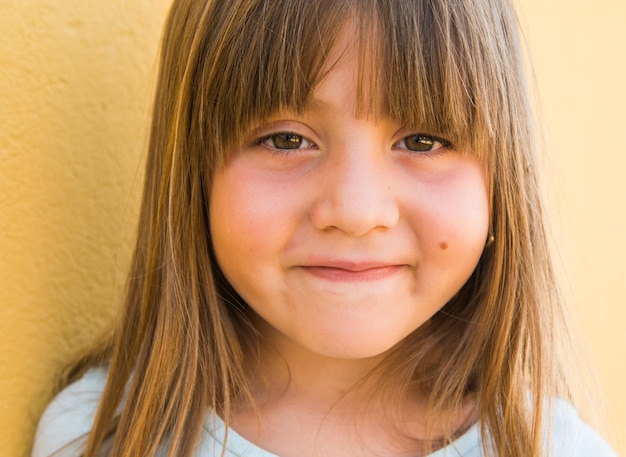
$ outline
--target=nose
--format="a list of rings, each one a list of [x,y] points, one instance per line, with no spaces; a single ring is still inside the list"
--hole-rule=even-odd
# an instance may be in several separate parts
[[[322,173],[324,177],[318,190],[318,196],[311,209],[311,217],[314,227],[320,230],[338,229],[353,237],[362,236],[374,230],[388,229],[398,224],[399,214],[398,203],[393,195],[393,178],[383,157],[369,151],[365,148],[354,150],[338,152],[333,160],[329,160]]]

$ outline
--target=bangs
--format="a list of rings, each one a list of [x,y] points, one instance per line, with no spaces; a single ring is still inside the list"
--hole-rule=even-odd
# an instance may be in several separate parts
[[[511,87],[524,82],[521,75],[514,81],[519,66],[516,43],[512,43],[505,26],[512,19],[500,3],[484,0],[437,1],[433,0],[322,0],[297,2],[275,1],[242,2],[234,8],[231,2],[214,2],[205,17],[195,82],[192,119],[196,120],[204,142],[218,155],[242,141],[247,130],[254,122],[262,122],[281,110],[300,112],[306,109],[315,89],[335,64],[327,59],[340,34],[349,27],[355,31],[354,42],[359,58],[357,93],[358,116],[389,117],[405,125],[447,138],[460,149],[469,149],[480,155],[489,151],[483,145],[495,143],[495,135],[511,123],[507,97],[511,98]]]

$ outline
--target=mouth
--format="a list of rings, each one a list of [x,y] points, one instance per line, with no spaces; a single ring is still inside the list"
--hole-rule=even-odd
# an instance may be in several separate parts
[[[328,264],[299,266],[298,268],[310,275],[324,280],[336,282],[366,282],[386,279],[395,276],[410,267],[405,264],[396,264],[369,262],[333,262]]]

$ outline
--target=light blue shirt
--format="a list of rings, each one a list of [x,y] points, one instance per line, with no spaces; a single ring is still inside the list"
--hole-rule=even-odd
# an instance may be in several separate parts
[[[97,368],[89,371],[79,380],[62,391],[49,406],[40,420],[31,457],[48,457],[60,450],[59,456],[68,457],[78,456],[84,443],[84,437],[90,431],[106,380],[107,372],[105,368]],[[551,429],[550,450],[546,455],[552,457],[617,457],[615,453],[597,433],[584,423],[571,405],[563,401],[554,401]],[[484,457],[481,444],[480,428],[477,423],[454,442],[430,455],[430,457]],[[220,456],[223,448],[224,422],[209,413],[195,457],[209,457]],[[278,457],[246,440],[231,429],[228,434],[226,457]]]

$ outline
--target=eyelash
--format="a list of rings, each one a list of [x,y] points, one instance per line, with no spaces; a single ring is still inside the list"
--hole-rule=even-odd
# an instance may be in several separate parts
[[[318,149],[316,144],[304,136],[294,132],[286,131],[273,133],[261,137],[254,141],[254,145],[264,147],[274,152],[283,154],[287,151],[295,151],[303,149]],[[404,137],[392,145],[396,149],[403,149],[413,153],[420,153],[423,155],[430,155],[443,152],[442,150],[449,150],[454,148],[451,142],[442,138],[426,134],[416,133]],[[281,135],[285,141],[293,141],[290,137],[296,139],[293,143],[294,147],[278,147],[275,145],[268,145],[267,142],[275,142]],[[417,150],[419,149],[410,149],[407,144],[407,140],[414,140],[423,144],[431,146],[431,149]],[[404,142],[404,148],[397,146]],[[309,145],[303,148],[303,144]]]

